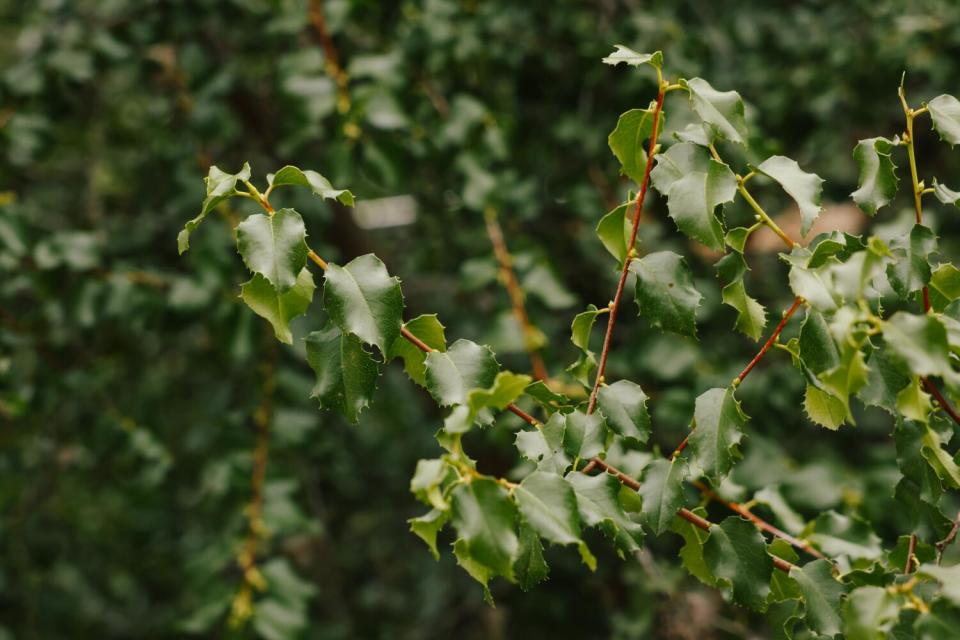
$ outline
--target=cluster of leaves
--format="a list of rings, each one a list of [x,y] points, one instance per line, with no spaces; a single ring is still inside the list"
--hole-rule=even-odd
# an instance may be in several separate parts
[[[790,638],[798,624],[821,636],[871,637],[889,631],[904,637],[931,637],[952,624],[960,604],[952,586],[958,567],[942,567],[932,541],[904,535],[889,554],[866,521],[827,510],[805,525],[798,540],[780,532],[769,542],[753,522],[733,515],[715,526],[687,508],[684,481],[721,490],[740,458],[748,419],[735,395],[750,367],[727,386],[709,389],[696,399],[688,440],[665,460],[643,453],[652,435],[645,391],[629,379],[607,384],[598,371],[595,406],[525,375],[502,370],[491,348],[464,339],[447,346],[443,326],[433,314],[403,322],[404,301],[399,282],[372,253],[340,265],[324,261],[307,247],[304,221],[294,209],[274,210],[268,199],[275,186],[308,186],[316,195],[353,205],[351,192],[334,189],[322,175],[289,166],[267,177],[268,188],[262,195],[250,181],[250,167],[234,174],[211,168],[202,212],[180,232],[180,252],[207,213],[226,197],[247,197],[265,209],[237,225],[236,248],[254,278],[242,287],[241,297],[253,311],[270,322],[279,341],[291,342],[290,320],[307,312],[315,290],[308,259],[323,269],[326,326],[305,336],[307,360],[317,375],[312,397],[355,423],[370,402],[383,364],[400,357],[408,376],[450,412],[435,435],[443,455],[419,461],[409,488],[431,511],[410,520],[411,529],[438,558],[437,535],[449,522],[456,532],[452,553],[492,601],[488,580],[499,575],[527,590],[548,576],[543,542],[576,547],[582,562],[593,571],[598,563],[583,536],[584,529],[597,527],[623,556],[642,547],[645,527],[658,536],[671,530],[685,539],[681,562],[698,579],[727,593],[734,602],[782,618],[782,631]],[[666,198],[668,213],[682,234],[723,255],[715,266],[723,283],[722,300],[737,312],[735,328],[756,341],[766,327],[766,309],[745,291],[746,245],[752,234],[765,225],[785,241],[790,288],[797,300],[758,357],[773,343],[790,353],[807,386],[804,406],[811,420],[832,430],[854,421],[850,396],[891,413],[902,476],[896,487],[896,501],[912,515],[916,530],[947,537],[953,525],[945,489],[960,489],[960,467],[947,450],[954,426],[936,410],[926,389],[936,393],[940,410],[952,411],[934,381],[942,381],[949,397],[960,397],[960,374],[953,369],[952,353],[960,353],[960,274],[951,264],[934,263],[937,236],[922,224],[921,197],[929,191],[945,204],[957,205],[959,195],[934,180],[931,189],[918,182],[912,129],[914,117],[929,111],[935,128],[950,145],[960,141],[960,100],[944,94],[916,111],[903,102],[908,127],[902,138],[861,140],[854,153],[862,174],[853,198],[871,216],[895,196],[897,183],[891,150],[906,145],[916,194],[916,224],[905,238],[860,237],[838,232],[819,235],[806,248],[791,240],[757,202],[745,184],[754,177],[768,179],[796,201],[805,236],[821,212],[822,179],[783,156],[771,156],[738,176],[717,152],[720,142],[744,146],[748,138],[742,98],[734,91],[718,91],[702,78],[664,80],[661,53],[641,54],[619,45],[604,63],[653,67],[658,77],[658,101],[623,114],[607,140],[625,175],[640,183],[640,194],[603,217],[596,230],[601,242],[634,281],[639,312],[654,328],[696,338],[696,315],[701,298],[684,257],[666,250],[642,255],[633,241],[648,182]],[[464,435],[495,423],[495,412],[510,408],[532,427],[516,433],[516,450],[529,463],[519,483],[483,473],[464,449]],[[590,308],[573,319],[571,340],[582,352],[567,371],[588,390],[596,358],[588,345],[597,317],[615,311],[620,296],[605,309]],[[674,134],[676,141],[663,153],[658,142],[665,95],[682,90],[697,121]],[[785,322],[801,303],[808,307],[799,335],[782,345],[776,342]],[[755,224],[739,227],[727,211],[740,195],[755,213]],[[512,404],[526,394],[550,417],[542,423]],[[922,301],[927,314],[886,310]],[[640,478],[639,484],[610,463],[623,459]],[[792,544],[820,558],[801,566]],[[613,473],[588,474],[597,465]]]

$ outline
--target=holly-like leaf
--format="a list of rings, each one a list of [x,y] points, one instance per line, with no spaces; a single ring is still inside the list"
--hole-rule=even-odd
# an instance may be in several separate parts
[[[805,236],[809,231],[821,211],[822,184],[825,181],[815,174],[804,172],[794,160],[783,156],[772,156],[758,166],[757,171],[775,180],[795,201],[800,209],[801,217],[801,234]]]
[[[883,552],[880,539],[867,522],[855,517],[842,515],[831,510],[822,513],[806,527],[800,537],[808,540],[828,556],[835,559],[841,556],[846,556],[852,561],[863,559],[872,560],[880,558]]]
[[[717,207],[734,199],[737,189],[736,178],[728,166],[711,158],[705,149],[690,143],[678,143],[657,157],[657,165],[651,173],[651,180],[658,191],[667,197],[668,212],[680,231],[716,251],[722,251],[724,246],[724,229],[716,214]]]
[[[848,408],[841,399],[829,392],[811,385],[807,385],[804,398],[804,408],[811,421],[831,430],[836,430],[844,424],[849,414]]]
[[[566,370],[585,386],[590,386],[589,376],[596,365],[595,353],[589,349],[590,336],[597,317],[608,312],[608,309],[597,309],[595,305],[589,304],[586,311],[577,314],[571,324],[571,341],[580,351],[577,361],[572,364]]]
[[[654,120],[655,108],[651,106],[647,109],[632,109],[624,113],[619,117],[616,127],[608,136],[608,145],[621,164],[621,173],[638,183],[642,182],[644,177],[647,163],[647,152],[645,148],[646,141],[652,135]],[[659,115],[660,121],[658,128],[662,129],[663,123],[662,110]]]
[[[960,143],[960,100],[951,95],[943,94],[931,100],[926,104],[932,119],[933,126],[941,138],[952,146]]]
[[[936,474],[945,485],[955,489],[960,489],[960,467],[952,456],[943,449],[941,437],[930,425],[926,425],[921,437],[921,454]]]
[[[277,339],[287,344],[292,344],[293,340],[289,325],[293,318],[305,314],[312,300],[315,287],[312,275],[305,267],[300,273],[294,286],[284,293],[279,294],[267,279],[257,273],[249,282],[242,284],[240,297],[255,313],[269,321],[273,327]]]
[[[495,480],[480,478],[456,487],[451,494],[451,520],[467,553],[472,560],[485,566],[495,575],[501,575],[513,581],[513,563],[520,547],[516,532],[517,524],[517,509],[505,490]]]
[[[673,137],[681,142],[689,142],[704,147],[708,147],[714,142],[716,137],[712,129],[704,123],[690,123],[681,130],[673,133]]]
[[[612,430],[622,437],[640,444],[646,443],[649,437],[650,427],[650,419],[646,404],[648,397],[639,385],[626,380],[620,380],[610,385],[602,384],[597,397],[599,410]]]
[[[955,606],[960,606],[960,565],[945,567],[927,563],[929,564],[922,564],[917,570],[917,576],[923,577],[938,581],[941,585],[941,595]]]
[[[525,523],[521,523],[519,531],[519,548],[514,565],[514,575],[518,585],[522,590],[528,591],[548,577],[549,569],[543,557],[543,548],[539,537],[534,529]]]
[[[581,411],[576,411],[564,416],[565,426],[563,443],[566,454],[572,458],[588,459],[598,455],[605,451],[607,431],[606,426],[600,415],[594,413],[589,415]]]
[[[695,337],[696,331],[695,317],[702,295],[694,288],[692,274],[684,258],[672,252],[664,251],[650,254],[631,263],[630,270],[637,276],[636,285],[636,300],[641,313],[653,327]]]
[[[386,354],[387,350],[400,334],[404,304],[399,279],[390,276],[382,262],[374,254],[367,254],[356,258],[343,267],[331,263],[325,271],[324,302],[326,311],[343,332],[355,335],[366,343],[376,345],[382,354]]]
[[[523,394],[524,390],[532,380],[530,376],[506,371],[498,372],[491,387],[474,389],[468,393],[467,402],[469,409],[469,418],[471,422],[478,413],[486,409],[502,410]]]
[[[410,379],[420,386],[426,386],[425,374],[426,370],[425,363],[426,353],[400,334],[393,342],[387,353],[387,360],[399,357],[404,360],[404,369]],[[442,352],[446,350],[444,327],[439,321],[436,314],[425,314],[406,322],[403,326],[421,341],[434,350]]]
[[[867,385],[859,391],[858,397],[866,406],[876,406],[885,410],[893,416],[897,416],[897,396],[910,381],[909,373],[897,359],[889,356],[884,349],[875,349],[871,354],[868,364],[868,376]]]
[[[288,185],[303,186],[311,189],[314,194],[324,198],[337,200],[346,206],[353,206],[355,201],[353,194],[349,190],[341,189],[335,189],[325,177],[313,170],[302,170],[294,166],[286,165],[274,174],[267,175],[268,184],[271,189],[279,186]]]
[[[237,226],[237,248],[244,262],[250,271],[263,276],[281,293],[286,292],[295,284],[297,276],[306,264],[308,249],[306,242],[306,231],[304,223],[299,213],[292,209],[281,209],[271,216],[264,214],[251,215]]]
[[[463,539],[457,539],[454,543],[454,555],[459,565],[475,580],[480,583],[483,589],[484,599],[491,607],[494,603],[493,598],[488,585],[490,579],[497,574],[494,570],[476,559],[472,554],[468,543]],[[519,557],[519,541],[518,539],[517,546]]]
[[[525,478],[515,492],[520,511],[533,530],[545,539],[553,543],[563,545],[577,545],[585,564],[595,570],[596,561],[581,537],[580,523],[576,495],[568,482],[558,474],[536,471]]]
[[[613,476],[605,473],[595,476],[591,476],[573,472],[566,477],[575,492],[581,521],[591,527],[599,527],[614,541],[619,552],[632,552],[640,549],[644,537],[642,527],[630,519],[619,500],[620,484]]]
[[[676,458],[672,460],[658,459],[650,463],[644,468],[642,481],[639,492],[643,499],[641,516],[644,523],[658,536],[670,528],[674,517],[684,505],[683,482],[688,474],[687,465],[683,459]]]
[[[566,420],[564,414],[556,413],[541,428],[531,430],[519,431],[516,436],[516,447],[523,457],[537,465],[538,469],[559,474],[563,474],[572,462],[566,455],[563,448]]]
[[[632,232],[632,215],[636,207],[635,202],[629,201],[622,204],[603,216],[596,228],[596,232],[601,242],[608,252],[621,263],[625,260],[628,252],[630,239]]]
[[[200,213],[194,218],[186,223],[183,229],[178,235],[178,250],[180,255],[189,249],[189,239],[191,234],[203,221],[208,214],[221,202],[237,194],[236,183],[249,180],[251,173],[251,169],[248,163],[244,163],[240,171],[235,174],[227,173],[215,166],[211,166],[205,179],[206,187],[206,197],[201,207]]]
[[[914,376],[911,382],[904,387],[897,395],[896,402],[896,409],[905,419],[924,423],[928,423],[928,417],[933,409],[930,395],[925,392],[919,376]]]
[[[379,366],[370,353],[365,350],[362,342],[351,334],[343,334],[338,327],[329,325],[323,329],[310,333],[305,339],[307,362],[316,374],[316,380],[310,396],[318,400],[322,408],[338,410],[352,423],[357,423],[360,414],[370,403],[379,373]]]
[[[537,402],[551,414],[559,410],[573,407],[576,403],[565,395],[555,392],[541,380],[536,380],[525,388],[524,394],[528,396]]]
[[[960,206],[960,192],[955,191],[938,182],[937,178],[933,178],[932,185],[935,197],[943,204]]]
[[[847,590],[844,584],[833,576],[833,566],[828,560],[818,559],[802,567],[794,567],[789,574],[798,583],[805,605],[805,619],[809,628],[819,634],[830,637],[840,633],[842,623],[840,615],[842,600]]]
[[[886,272],[891,285],[900,297],[906,299],[912,293],[919,290],[929,282],[932,275],[930,263],[930,255],[937,251],[937,237],[930,228],[916,223],[912,229],[908,238],[896,238],[891,243],[890,247],[897,261],[887,266]]]
[[[715,587],[717,583],[716,579],[707,566],[703,553],[703,546],[710,534],[680,517],[675,515],[671,529],[683,537],[685,542],[679,553],[682,563],[689,573],[708,586]],[[700,506],[691,511],[701,517],[706,517],[706,511]]]
[[[941,312],[952,302],[960,297],[960,271],[952,264],[947,263],[937,266],[931,276],[929,290],[932,308],[936,311]]]
[[[797,246],[788,254],[780,254],[781,258],[790,266],[789,281],[791,289],[795,296],[803,297],[813,308],[825,313],[830,313],[836,310],[842,300],[834,285],[832,274],[829,270],[829,265],[811,266],[813,254],[804,247]]]
[[[644,64],[648,64],[658,70],[662,68],[662,54],[659,50],[651,54],[643,53],[639,53],[627,47],[617,44],[613,52],[601,60],[605,63],[613,66],[622,63],[632,66],[639,66]]]
[[[858,189],[851,194],[852,199],[867,214],[873,216],[882,207],[890,203],[897,194],[899,180],[896,174],[896,166],[891,159],[891,152],[894,146],[894,142],[882,137],[876,137],[859,141],[853,152],[853,156],[859,167]]]
[[[415,471],[410,483],[410,490],[417,499],[440,510],[445,511],[449,509],[449,505],[443,495],[444,484],[455,475],[449,465],[442,459],[422,459],[417,462]]]
[[[870,640],[887,637],[887,633],[896,621],[899,608],[895,595],[883,588],[875,586],[866,586],[853,590],[847,598],[842,607],[843,621],[843,630],[845,637],[851,640]]]
[[[914,497],[930,504],[937,504],[943,493],[943,483],[940,476],[927,460],[936,458],[933,448],[940,449],[940,441],[935,431],[930,435],[931,427],[915,422],[899,420],[894,428],[893,437],[897,452],[897,461],[904,478],[912,484]],[[930,449],[925,456],[924,449]]]
[[[689,447],[694,462],[714,486],[719,486],[732,468],[736,460],[742,457],[739,446],[743,436],[743,429],[746,425],[747,417],[741,410],[732,388],[714,388],[703,393],[696,399],[693,429],[689,437]]]
[[[764,307],[758,302],[747,294],[743,280],[745,272],[749,269],[741,253],[735,251],[728,254],[717,263],[718,275],[727,283],[722,290],[722,302],[735,309],[738,313],[735,328],[755,341],[759,340],[766,324],[766,313]]]
[[[737,516],[730,516],[719,524],[711,527],[709,536],[704,545],[704,558],[711,573],[730,586],[734,601],[758,611],[765,611],[767,607],[767,599],[770,593],[770,582],[773,569],[773,562],[767,552],[765,539],[755,525]]]
[[[892,353],[898,356],[909,368],[912,373],[922,376],[936,376],[941,377],[950,384],[956,385],[957,375],[952,369],[949,358],[949,347],[946,330],[942,322],[936,317],[930,314],[916,315],[901,311],[892,315],[883,325],[883,336]]]
[[[720,92],[714,89],[707,81],[700,78],[694,78],[689,80],[681,80],[680,84],[688,90],[692,108],[700,118],[710,129],[715,136],[739,144],[745,144],[747,132],[744,114],[744,104],[739,94],[735,91]]]
[[[436,542],[437,535],[449,519],[449,511],[441,511],[433,508],[430,512],[418,517],[407,519],[411,531],[426,543],[435,560],[439,560],[439,553],[437,549]]]
[[[446,406],[467,403],[469,392],[475,389],[486,389],[493,385],[499,369],[499,365],[493,353],[488,347],[479,345],[468,340],[461,339],[457,341],[445,352],[436,351],[428,353],[425,359],[425,377],[426,387],[439,404]]]

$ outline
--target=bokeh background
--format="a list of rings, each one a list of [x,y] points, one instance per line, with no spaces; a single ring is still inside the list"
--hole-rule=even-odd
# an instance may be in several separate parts
[[[719,89],[739,89],[746,101],[756,156],[735,157],[734,170],[779,152],[824,177],[829,225],[859,230],[869,222],[847,204],[857,177],[851,151],[858,138],[900,133],[902,114],[896,92],[903,70],[912,103],[960,90],[960,8],[955,1],[506,0],[0,0],[0,638],[660,638],[774,637],[777,624],[733,607],[685,575],[675,558],[680,540],[667,535],[627,562],[603,552],[597,572],[588,573],[571,553],[550,549],[551,579],[530,593],[495,582],[493,609],[447,551],[436,563],[404,522],[423,511],[406,489],[418,457],[434,457],[441,414],[397,366],[389,366],[372,407],[356,427],[316,408],[302,346],[276,346],[269,327],[236,300],[246,270],[232,249],[231,222],[249,212],[246,203],[225,206],[194,234],[190,253],[177,257],[176,232],[198,211],[209,164],[233,171],[249,159],[257,181],[286,163],[317,170],[369,204],[353,212],[290,189],[274,198],[303,212],[314,249],[333,262],[375,251],[404,282],[408,316],[437,311],[451,340],[462,337],[492,345],[506,367],[525,372],[530,366],[484,227],[483,208],[496,209],[527,298],[529,317],[548,339],[542,355],[557,378],[576,355],[567,332],[574,313],[610,298],[617,273],[592,228],[629,190],[605,141],[620,112],[647,104],[656,89],[650,73],[600,64],[615,43],[664,52],[668,76],[703,76]],[[827,507],[872,519],[889,542],[906,530],[905,516],[890,502],[896,467],[889,417],[859,412],[857,427],[831,433],[811,424],[801,410],[802,384],[783,352],[774,352],[739,394],[753,421],[732,491],[743,500],[766,486],[785,498],[794,528]],[[641,228],[641,245],[689,253],[703,293],[699,342],[657,332],[628,312],[619,325],[609,373],[639,381],[651,397],[655,440],[668,451],[685,435],[697,393],[730,380],[757,346],[731,329],[735,312],[722,306],[710,255],[682,239],[655,198]],[[263,506],[268,534],[256,559],[267,583],[244,627],[227,624],[241,578],[236,559],[246,536],[258,409],[264,405],[271,433]],[[775,315],[792,299],[772,243],[756,242],[747,286]],[[509,416],[468,443],[484,469],[507,474],[517,463],[510,445],[517,424]],[[917,126],[922,166],[954,188],[960,183],[960,155],[940,144],[925,123]],[[952,221],[935,208],[929,216],[950,256]],[[668,101],[668,132],[685,121],[684,100],[673,94]],[[765,207],[792,216],[781,193],[760,190]],[[318,310],[295,325],[298,338],[321,324]],[[897,206],[869,224],[899,225]]]

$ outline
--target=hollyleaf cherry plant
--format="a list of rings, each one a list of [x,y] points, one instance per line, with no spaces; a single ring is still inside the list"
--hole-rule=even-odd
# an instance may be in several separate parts
[[[958,415],[947,398],[960,396],[960,270],[937,257],[937,235],[923,222],[923,197],[931,195],[946,206],[960,206],[960,194],[934,178],[921,179],[913,128],[926,115],[944,142],[960,144],[960,100],[944,94],[915,109],[899,87],[906,125],[899,135],[861,140],[852,152],[861,176],[851,199],[870,217],[893,201],[899,186],[897,161],[905,148],[915,213],[915,226],[901,238],[860,237],[836,231],[819,235],[803,246],[777,225],[751,191],[757,183],[782,189],[796,202],[804,235],[821,213],[822,180],[785,156],[773,156],[738,171],[720,154],[723,147],[746,146],[750,138],[740,94],[716,89],[702,78],[666,78],[661,53],[642,54],[620,45],[602,62],[655,72],[658,91],[648,106],[626,111],[607,139],[626,176],[638,184],[637,194],[598,220],[597,236],[619,266],[620,277],[610,304],[590,307],[572,319],[571,340],[581,351],[566,383],[504,371],[489,347],[461,339],[449,345],[438,317],[427,314],[405,321],[401,283],[374,254],[339,265],[326,261],[308,246],[303,218],[294,209],[273,210],[269,196],[280,186],[304,186],[317,195],[352,206],[354,197],[315,172],[288,166],[268,176],[266,191],[253,186],[249,164],[233,175],[212,166],[200,215],[188,222],[178,238],[181,254],[203,219],[228,197],[249,198],[264,209],[236,226],[237,249],[252,278],[241,286],[241,300],[272,325],[278,341],[291,344],[290,320],[307,312],[321,274],[327,323],[305,337],[307,362],[317,375],[312,397],[356,423],[370,402],[383,366],[396,358],[447,414],[436,434],[437,457],[418,461],[409,488],[428,510],[408,524],[438,558],[437,535],[446,526],[455,531],[452,553],[492,602],[488,581],[497,576],[528,590],[547,576],[543,543],[573,547],[589,571],[598,563],[583,537],[584,529],[599,528],[622,557],[640,550],[646,535],[680,535],[685,542],[679,561],[698,579],[721,590],[734,602],[763,613],[775,605],[786,613],[783,631],[788,637],[804,628],[816,636],[942,638],[955,633],[960,614],[960,566],[942,566],[944,551],[957,535],[956,490],[960,488],[960,466],[950,449]],[[811,421],[833,431],[853,422],[852,400],[889,412],[901,476],[890,490],[890,507],[911,513],[912,528],[889,550],[867,522],[829,510],[791,533],[723,496],[723,483],[742,456],[751,421],[735,394],[771,346],[787,352],[806,385],[804,408]],[[613,334],[629,281],[641,315],[659,330],[695,337],[701,297],[685,257],[669,251],[643,252],[636,239],[649,189],[665,197],[668,214],[682,234],[724,256],[716,263],[723,303],[736,310],[735,330],[758,342],[769,325],[765,307],[747,292],[745,244],[764,225],[782,240],[793,300],[752,360],[726,388],[709,389],[697,397],[688,435],[668,457],[648,456],[643,464],[630,463],[623,451],[648,448],[652,427],[642,383],[605,377]],[[481,473],[463,445],[464,433],[494,426],[499,412],[511,411],[528,426],[516,434],[515,446],[529,473],[517,482]],[[733,513],[721,522],[708,522],[705,509],[688,503],[687,484]],[[663,140],[667,97],[672,108],[689,110],[695,122]],[[753,212],[753,224],[737,226],[730,206],[739,199]],[[589,348],[591,334],[602,315],[607,321],[599,358]],[[802,311],[798,337],[780,343],[782,329]],[[505,252],[498,228],[489,228],[497,250]]]

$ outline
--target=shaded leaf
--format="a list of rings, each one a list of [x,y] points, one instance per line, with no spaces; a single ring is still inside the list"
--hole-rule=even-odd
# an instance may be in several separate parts
[[[896,175],[896,166],[891,159],[891,152],[894,146],[893,142],[883,137],[877,137],[859,141],[853,152],[853,156],[859,167],[858,189],[851,194],[853,201],[868,215],[875,215],[880,208],[890,203],[896,195],[899,181]]]
[[[572,473],[567,476],[568,483],[572,486],[577,497],[578,509],[582,522],[592,527],[600,527],[615,543],[619,552],[631,552],[639,549],[643,541],[643,531],[641,526],[631,520],[624,510],[619,500],[620,483],[612,476],[606,473],[594,476],[577,473]]]
[[[457,340],[446,352],[435,351],[427,354],[425,361],[425,373],[426,388],[441,406],[467,403],[470,390],[488,388],[494,383],[499,367],[493,352],[488,347],[479,345],[468,340]]]
[[[833,576],[833,566],[828,560],[818,559],[802,567],[794,567],[789,574],[797,583],[802,593],[805,606],[805,620],[810,629],[820,634],[832,637],[841,632],[842,621],[840,616],[842,600],[847,590],[845,586]]]
[[[676,458],[672,460],[660,459],[654,460],[645,467],[639,492],[642,498],[642,520],[657,536],[670,528],[674,517],[684,505],[683,482],[688,474],[687,465],[683,459]]]
[[[646,140],[652,135],[653,129],[655,108],[651,106],[647,109],[632,109],[620,115],[616,127],[608,136],[608,145],[621,164],[621,173],[638,183],[642,182],[645,174],[647,162]],[[663,115],[662,110],[659,115],[660,121],[658,128],[662,130],[663,122]]]
[[[348,206],[353,206],[355,201],[353,194],[349,190],[341,189],[335,189],[325,177],[313,170],[303,170],[288,164],[275,173],[267,176],[268,184],[271,188],[286,185],[304,186],[311,189],[314,194],[329,199],[334,199]]]
[[[495,575],[501,575],[513,581],[513,563],[519,549],[519,541],[516,533],[517,521],[516,507],[503,488],[495,481],[483,477],[455,487],[451,495],[451,521],[457,531],[465,553],[474,561],[489,569]]]
[[[404,362],[404,369],[410,379],[420,386],[426,386],[425,374],[426,372],[425,361],[427,354],[400,334],[393,342],[387,352],[386,356],[388,360],[398,357],[402,358]],[[445,328],[439,321],[436,314],[423,314],[407,322],[403,326],[416,337],[433,349],[442,352],[446,350]]]
[[[683,257],[667,250],[648,255],[631,263],[630,270],[637,276],[636,287],[636,300],[642,314],[653,327],[694,337],[696,333],[695,315],[702,297],[693,285],[692,274]]]
[[[297,276],[306,265],[308,249],[306,242],[306,231],[304,223],[299,213],[292,209],[281,209],[271,216],[264,214],[251,215],[237,226],[237,248],[244,262],[250,271],[263,276],[281,293],[286,292],[295,284]]]
[[[646,406],[647,396],[639,385],[626,380],[620,380],[610,385],[602,384],[597,397],[599,411],[606,420],[608,426],[619,435],[623,437],[641,444],[645,443],[649,439],[650,425],[650,418]]]
[[[767,599],[770,593],[770,582],[773,569],[773,562],[767,552],[765,540],[759,530],[751,523],[739,517],[731,516],[719,524],[711,527],[709,536],[704,545],[704,558],[709,569],[713,575],[730,586],[734,602],[762,612],[767,609]]]
[[[952,146],[960,143],[960,100],[951,95],[943,94],[929,101],[926,105],[931,116],[934,129],[938,132],[940,138]]]
[[[742,457],[739,446],[743,436],[743,429],[746,425],[747,417],[741,410],[732,388],[714,388],[703,393],[696,399],[693,429],[689,437],[689,446],[693,461],[714,486],[719,486],[732,468],[736,460]]]
[[[280,295],[266,278],[257,274],[249,281],[241,286],[241,299],[258,315],[269,321],[273,327],[277,339],[287,344],[292,344],[293,340],[289,325],[293,318],[305,314],[312,300],[315,287],[312,275],[305,267],[300,273],[294,286]]]
[[[183,229],[178,235],[178,250],[181,255],[189,249],[189,239],[191,234],[203,221],[208,214],[221,202],[237,194],[236,183],[249,180],[251,173],[251,169],[248,163],[244,163],[240,171],[235,174],[227,173],[215,166],[211,166],[205,179],[206,187],[206,196],[201,207],[201,212],[194,218],[186,223]]]
[[[822,183],[825,181],[815,174],[804,172],[794,160],[783,156],[772,156],[755,168],[760,172],[776,181],[795,201],[800,209],[801,217],[801,234],[805,236],[809,231],[821,210]]]
[[[330,263],[325,272],[324,301],[325,308],[331,318],[344,332],[353,334],[368,344],[376,345],[382,354],[386,354],[387,350],[400,334],[404,304],[399,279],[390,276],[382,262],[374,254],[366,254],[352,260],[343,267]]]
[[[352,335],[342,333],[338,327],[329,325],[324,329],[310,333],[305,339],[307,362],[316,374],[316,380],[310,396],[318,400],[322,408],[338,410],[352,423],[357,423],[360,413],[370,404],[379,374],[379,365],[365,349],[361,341]]]
[[[717,137],[725,139],[738,144],[744,144],[747,133],[744,115],[744,104],[739,94],[735,91],[720,92],[714,89],[707,81],[700,78],[694,78],[689,80],[681,80],[680,84],[688,90],[692,107],[695,112]]]

